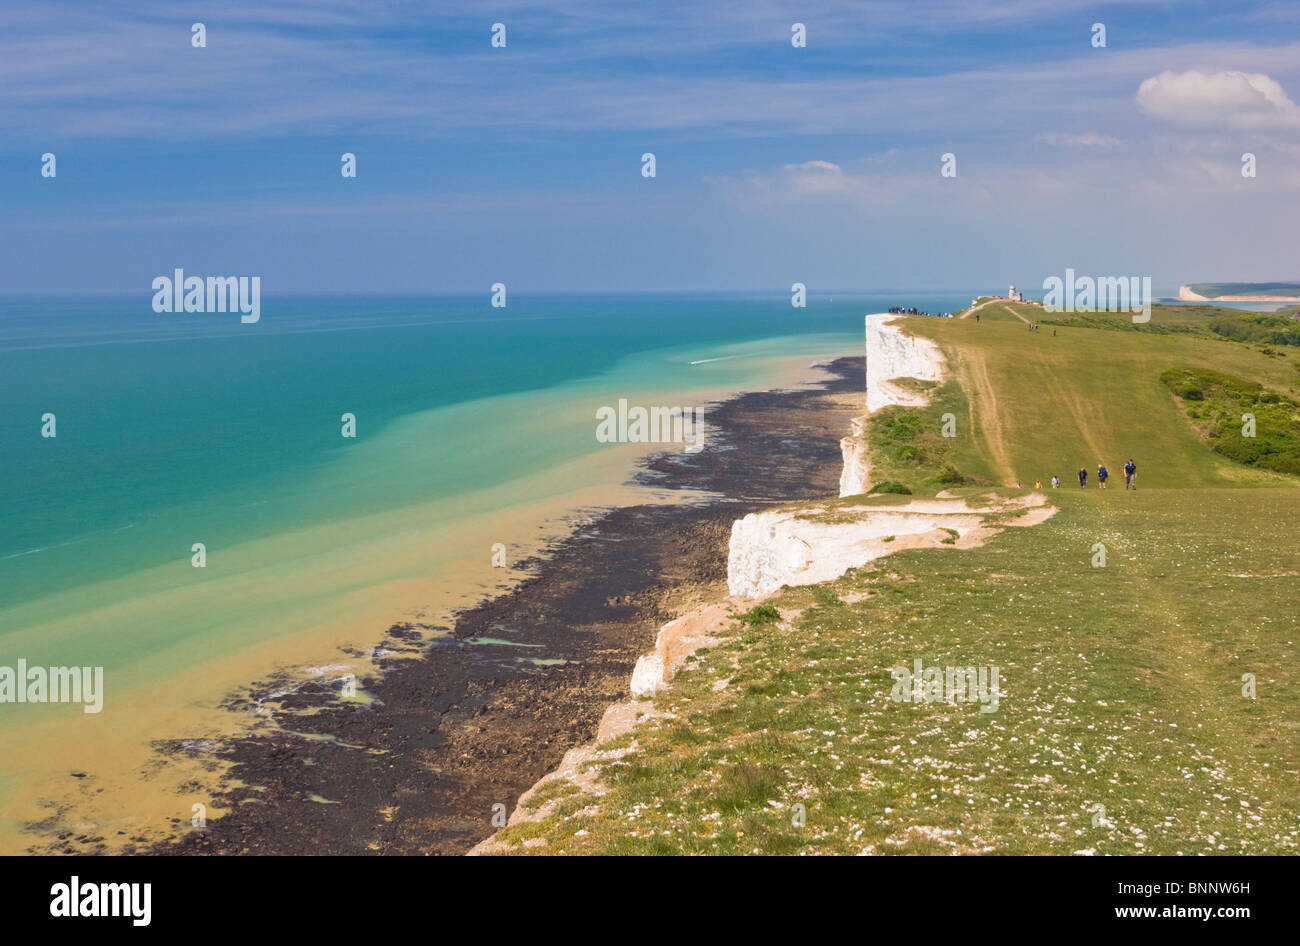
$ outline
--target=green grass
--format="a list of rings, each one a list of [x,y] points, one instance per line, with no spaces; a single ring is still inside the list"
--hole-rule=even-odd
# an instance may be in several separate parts
[[[959,384],[953,379],[941,385],[926,382],[923,386],[930,400],[929,406],[922,409],[891,407],[883,409],[868,420],[866,435],[874,485],[869,494],[892,493],[898,494],[919,493],[932,495],[939,490],[974,484],[990,484],[991,468],[962,447],[959,419],[968,417],[969,404]],[[951,413],[955,425],[953,437],[944,436],[945,417]]]
[[[958,494],[988,491],[977,482],[1043,481],[1104,459],[1115,473],[1109,490],[1050,490],[1058,515],[1037,527],[1008,529],[976,550],[904,550],[821,586],[784,590],[767,604],[786,616],[785,624],[734,622],[714,632],[724,641],[688,664],[656,699],[662,715],[637,730],[626,754],[602,765],[606,794],[564,796],[544,823],[504,831],[503,840],[545,837],[545,853],[1106,854],[1295,853],[1300,843],[1300,627],[1296,606],[1300,496],[1296,478],[1246,467],[1209,449],[1160,376],[1167,371],[1219,372],[1261,384],[1256,394],[1294,396],[1297,361],[1195,334],[1058,326],[1058,335],[1026,332],[1020,322],[914,319],[907,326],[940,342],[955,378],[933,389],[930,408],[882,411],[869,430],[875,475],[932,495],[947,467],[968,480]],[[996,712],[982,713],[977,703],[896,703],[890,669],[919,659],[927,666],[998,667],[1000,696]],[[1141,491],[1125,492],[1119,468],[1128,455],[1138,459]],[[827,502],[828,507],[900,502],[883,495]],[[942,414],[958,417],[957,437],[941,437]],[[1255,698],[1243,695],[1243,674],[1255,675]]]
[[[957,435],[949,450],[950,462],[958,471],[1003,485],[1048,481],[1054,473],[1067,483],[1082,465],[1093,477],[1100,461],[1115,474],[1130,456],[1137,460],[1142,485],[1153,487],[1276,485],[1295,482],[1239,465],[1208,450],[1159,378],[1166,369],[1209,369],[1251,379],[1289,397],[1300,393],[1300,350],[1272,357],[1246,345],[1207,337],[1161,334],[1128,329],[1112,331],[1063,326],[1054,337],[1045,321],[1040,333],[1025,332],[1023,324],[913,319],[907,328],[936,340],[948,357],[958,390],[937,392],[941,403],[927,410],[925,427],[946,409],[957,413]]]
[[[1294,590],[1299,571],[1292,524],[1300,517],[1300,490],[1220,490],[1064,493],[1061,514],[1041,527],[1011,530],[986,547],[962,553],[906,551],[828,585],[837,597],[869,594],[861,604],[819,604],[809,589],[786,591],[779,605],[806,608],[794,631],[737,635],[681,673],[660,704],[671,715],[638,733],[638,752],[604,769],[610,789],[595,815],[576,815],[592,798],[567,800],[545,826],[548,853],[1074,853],[1294,853],[1300,834],[1300,696]],[[975,705],[905,704],[890,700],[891,668],[918,657],[928,665],[998,666],[1002,694],[997,712],[982,714]],[[1107,544],[1107,567],[1091,567],[1092,546]],[[1257,699],[1243,697],[1241,677],[1257,674]],[[683,723],[702,741],[678,742],[671,736]],[[1095,805],[1104,805],[1108,826],[1092,826]],[[806,822],[796,826],[795,804],[805,805]]]

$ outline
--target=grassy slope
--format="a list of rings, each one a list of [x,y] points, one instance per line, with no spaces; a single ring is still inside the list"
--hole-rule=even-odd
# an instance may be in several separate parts
[[[958,440],[962,467],[1003,485],[1049,479],[1054,472],[1069,481],[1081,465],[1095,478],[1098,461],[1118,476],[1127,457],[1135,457],[1144,486],[1210,486],[1236,483],[1277,484],[1286,481],[1237,467],[1205,449],[1158,378],[1163,369],[1175,367],[1206,367],[1262,382],[1283,391],[1294,393],[1300,356],[1267,357],[1247,346],[1201,337],[1124,329],[1108,331],[1053,325],[1044,318],[1041,330],[1032,334],[1020,321],[914,320],[909,325],[940,343],[971,405],[967,421],[977,437]]]
[[[603,771],[611,793],[599,799],[575,795],[545,822],[509,830],[507,838],[546,837],[545,852],[1071,853],[1292,852],[1300,841],[1300,699],[1295,598],[1300,491],[1291,479],[1238,468],[1203,447],[1157,377],[1165,367],[1202,365],[1264,382],[1295,396],[1297,355],[1272,359],[1245,345],[1147,330],[1067,327],[1030,334],[1019,321],[910,319],[907,325],[944,345],[962,386],[947,385],[924,415],[923,462],[874,455],[878,472],[928,489],[940,460],[997,482],[1071,475],[1103,458],[1116,474],[1108,492],[1064,488],[1053,495],[1062,511],[1041,527],[1009,530],[981,549],[904,551],[819,588],[786,590],[773,601],[789,619],[777,625],[731,629],[728,643],[694,661],[659,702],[671,715],[638,731],[636,751]],[[890,669],[918,657],[928,665],[998,666],[1003,695],[997,711],[983,715],[974,704],[907,704],[890,701]],[[928,432],[945,408],[961,413],[957,440],[940,443]],[[1138,459],[1142,491],[1125,493],[1119,469],[1128,454]],[[1257,674],[1258,698],[1243,697],[1241,676]],[[1107,548],[1106,567],[1091,567],[1096,542]],[[794,804],[806,806],[806,825],[793,824]]]

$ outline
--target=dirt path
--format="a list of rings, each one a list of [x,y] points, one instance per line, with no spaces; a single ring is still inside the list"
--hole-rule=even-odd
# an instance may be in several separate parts
[[[1033,324],[1033,322],[1011,308],[1006,299],[999,297],[993,297],[978,305],[971,308],[958,317],[964,319],[971,315],[988,306],[995,304],[1002,304],[1005,311],[1019,319],[1026,324]]]
[[[999,418],[998,400],[989,376],[985,359],[974,350],[964,351],[961,361],[961,371],[970,383],[963,386],[975,395],[970,401],[970,421],[973,430],[976,426],[976,400],[980,406],[978,427],[982,430],[997,470],[1003,476],[1006,485],[1017,481],[1003,438],[1003,426]]]
[[[993,297],[978,305],[971,308],[961,315],[960,318],[965,319],[970,315],[991,304],[1001,301],[998,297]]]
[[[1100,457],[1105,455],[1093,432],[1093,425],[1088,416],[1088,406],[1077,389],[1067,387],[1049,366],[1039,358],[1036,365],[1040,370],[1043,383],[1051,388],[1058,400],[1066,405],[1074,421],[1075,428],[1082,436],[1093,456]]]

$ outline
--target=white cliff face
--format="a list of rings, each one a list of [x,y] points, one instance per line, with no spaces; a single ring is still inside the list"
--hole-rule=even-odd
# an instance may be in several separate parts
[[[852,435],[841,440],[841,447],[843,463],[839,486],[840,497],[863,494],[870,488],[870,465],[866,443],[863,437],[865,421],[868,419],[864,416],[851,419]]]
[[[867,415],[852,419],[852,435],[841,440],[843,463],[839,491],[841,497],[864,494],[870,489],[870,466],[866,442],[862,438],[869,414],[891,405],[923,406],[927,401],[925,397],[890,383],[895,379],[908,377],[922,380],[941,381],[945,370],[945,361],[937,346],[927,339],[904,335],[898,327],[890,323],[901,317],[893,314],[874,314],[866,316],[866,397]]]
[[[937,345],[928,339],[903,334],[899,327],[891,323],[901,318],[890,313],[866,315],[866,407],[869,415],[889,405],[923,406],[927,401],[924,397],[888,383],[894,379],[909,378],[930,381],[941,381],[944,373],[945,361]]]
[[[688,657],[701,647],[712,646],[718,642],[710,631],[729,622],[730,614],[726,604],[712,604],[698,608],[660,628],[653,651],[640,657],[635,665],[630,688],[634,699],[645,699],[665,687]]]
[[[903,504],[772,510],[751,514],[733,523],[728,555],[728,587],[731,595],[756,598],[768,595],[784,585],[799,586],[830,581],[877,558],[903,549],[929,547],[946,548],[971,548],[1002,529],[985,524],[986,515],[1022,508],[1026,514],[1006,525],[1035,525],[1055,512],[1041,493],[1006,501],[991,496],[986,503],[972,506],[962,499],[919,500]]]

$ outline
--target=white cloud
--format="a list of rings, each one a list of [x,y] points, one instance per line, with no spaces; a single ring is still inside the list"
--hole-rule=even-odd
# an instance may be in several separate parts
[[[1117,138],[1095,132],[1089,131],[1080,133],[1045,132],[1034,137],[1036,142],[1058,147],[1091,148],[1106,148],[1118,146],[1122,142]]]
[[[1206,72],[1192,70],[1180,73],[1166,71],[1142,81],[1136,96],[1137,106],[1152,116],[1174,123],[1252,129],[1300,127],[1300,107],[1291,101],[1279,83],[1265,74],[1234,71]]]

